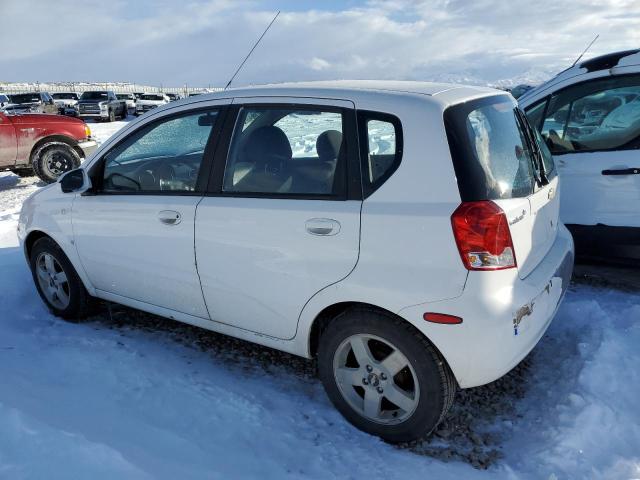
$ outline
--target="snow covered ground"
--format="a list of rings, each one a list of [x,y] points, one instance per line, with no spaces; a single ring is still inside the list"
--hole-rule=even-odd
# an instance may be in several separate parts
[[[48,314],[37,294],[15,236],[19,207],[26,196],[42,186],[36,179],[21,179],[9,173],[0,174],[0,479],[138,478],[203,479],[253,478],[276,479],[289,478],[340,479],[344,478],[527,479],[640,479],[640,296],[638,292],[596,287],[581,283],[573,285],[546,336],[528,359],[503,379],[487,386],[460,392],[451,414],[431,440],[401,447],[390,446],[351,427],[330,404],[313,372],[313,363],[258,346],[120,307],[104,308],[90,321],[74,326]],[[125,122],[90,125],[100,142]]]

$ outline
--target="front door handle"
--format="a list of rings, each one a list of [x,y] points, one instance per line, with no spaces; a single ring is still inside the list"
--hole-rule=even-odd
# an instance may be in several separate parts
[[[640,174],[640,168],[625,168],[621,169],[613,169],[605,170],[601,171],[602,175],[629,175]]]
[[[158,213],[158,218],[160,222],[166,225],[178,225],[181,221],[181,215],[179,212],[171,210],[163,210]]]
[[[340,230],[340,223],[336,220],[324,218],[313,218],[306,221],[305,226],[307,232],[313,235],[322,236],[332,236],[338,234]]]

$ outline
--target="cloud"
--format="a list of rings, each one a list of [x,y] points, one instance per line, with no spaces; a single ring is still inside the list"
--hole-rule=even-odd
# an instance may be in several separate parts
[[[623,0],[575,0],[569,4],[552,0],[527,1],[521,0],[375,0],[349,4],[349,8],[335,9],[336,2],[328,2],[326,7],[307,10],[285,9],[237,78],[236,84],[339,78],[450,80],[474,83],[495,83],[526,80],[538,81],[571,64],[597,32],[601,37],[589,55],[640,46],[640,2]],[[130,81],[155,85],[224,85],[275,13],[268,4],[252,0],[189,0],[181,3],[169,0],[119,0],[49,1],[1,0],[2,38],[11,39],[0,52],[3,81],[59,81],[63,80]]]

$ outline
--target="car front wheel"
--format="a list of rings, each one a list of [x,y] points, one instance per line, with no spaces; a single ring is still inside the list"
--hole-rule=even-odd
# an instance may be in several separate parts
[[[45,237],[36,241],[32,248],[30,255],[30,265],[35,285],[39,294],[47,306],[55,315],[70,321],[76,322],[84,318],[89,314],[92,303],[92,299],[89,295],[72,264],[59,246],[51,238]]]
[[[413,326],[389,314],[363,308],[358,308],[347,311],[332,321],[321,336],[318,354],[318,364],[319,374],[329,398],[338,410],[357,428],[393,443],[411,441],[425,437],[437,426],[451,406],[457,385],[454,377],[439,353]]]

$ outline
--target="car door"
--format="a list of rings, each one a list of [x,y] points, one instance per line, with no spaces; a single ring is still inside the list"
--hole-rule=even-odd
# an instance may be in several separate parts
[[[640,75],[635,74],[592,80],[563,89],[529,108],[527,113],[541,131],[554,157],[562,182],[561,220],[570,225],[596,225],[640,227],[640,126]]]
[[[73,206],[73,224],[76,247],[87,275],[101,297],[127,304],[133,301],[209,319],[195,266],[194,249],[194,222],[196,207],[204,192],[213,149],[217,140],[225,108],[219,100],[194,109],[191,105],[153,116],[141,126],[115,143],[90,169],[93,186],[92,192],[76,197]]]
[[[197,266],[206,303],[212,320],[273,337],[287,339],[295,336],[298,318],[305,304],[314,294],[346,277],[357,264],[359,245],[361,197],[354,106],[350,101],[281,98],[235,98],[233,115],[229,115],[225,129],[229,132],[230,146],[221,146],[221,155],[217,155],[209,193],[197,207],[195,238]]]
[[[15,129],[13,124],[9,118],[4,114],[0,112],[0,167],[9,167],[15,165],[17,150],[17,142]]]

